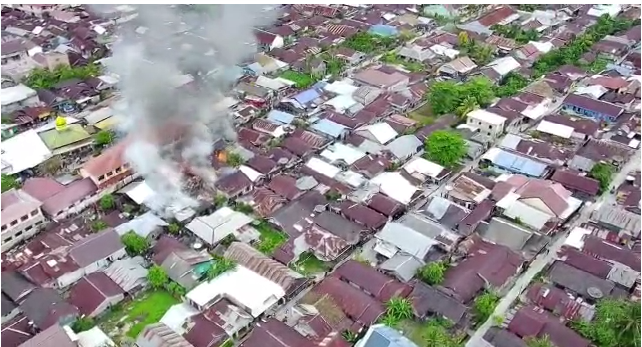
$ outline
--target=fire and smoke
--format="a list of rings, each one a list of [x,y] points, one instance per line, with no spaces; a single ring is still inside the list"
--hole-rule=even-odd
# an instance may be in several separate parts
[[[127,158],[135,169],[159,195],[155,197],[152,208],[162,212],[170,205],[193,206],[196,202],[185,190],[185,180],[181,168],[186,164],[206,182],[213,182],[216,178],[210,168],[210,157],[214,141],[221,138],[231,142],[236,138],[233,124],[226,111],[214,106],[231,90],[237,65],[256,53],[255,27],[268,26],[276,17],[276,10],[259,5],[142,5],[138,7],[138,17],[130,22],[124,23],[117,33],[117,39],[112,48],[113,55],[107,64],[108,72],[118,75],[120,80],[121,105],[115,105],[124,110],[121,130],[133,140],[126,153]],[[172,140],[164,132],[173,127],[184,129],[179,145],[167,146]],[[188,74],[195,80],[188,86],[177,88]],[[99,13],[102,7],[95,6]]]

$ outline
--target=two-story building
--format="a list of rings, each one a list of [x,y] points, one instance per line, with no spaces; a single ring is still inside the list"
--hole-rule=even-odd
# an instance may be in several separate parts
[[[26,41],[20,38],[16,38],[2,43],[2,51],[1,55],[2,69],[2,73],[13,77],[14,78],[19,79],[26,75],[27,73],[38,65],[29,55]]]
[[[125,185],[133,180],[134,172],[130,166],[130,164],[125,161],[124,154],[129,142],[125,140],[111,147],[98,156],[91,159],[79,170],[82,177],[91,179],[100,191],[111,186],[117,189]]]
[[[620,115],[624,113],[624,109],[622,107],[606,102],[575,94],[569,94],[564,100],[562,106],[562,110],[573,113],[592,118],[598,121],[603,121],[609,123],[614,122]]]
[[[467,119],[467,124],[472,127],[478,128],[481,133],[493,139],[499,138],[504,131],[504,128],[506,124],[506,118],[503,117],[494,113],[492,113],[482,109],[478,109],[470,112],[466,115]]]
[[[45,220],[41,208],[42,203],[22,190],[12,189],[2,194],[1,199],[2,204],[1,209],[2,223],[1,240],[2,242],[1,249],[3,253],[22,241],[33,236],[39,231]]]

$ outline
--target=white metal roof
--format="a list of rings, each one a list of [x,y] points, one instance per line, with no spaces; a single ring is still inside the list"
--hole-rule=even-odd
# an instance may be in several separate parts
[[[77,340],[78,345],[84,347],[108,347],[117,346],[112,339],[103,331],[99,327],[95,326],[93,328],[76,334]]]
[[[259,179],[264,176],[264,175],[249,167],[244,165],[239,166],[239,171],[240,171],[250,179],[250,181],[255,182]]]
[[[348,79],[343,79],[345,80],[337,81],[328,84],[324,86],[324,90],[341,95],[352,95],[360,87],[354,86],[353,81]]]
[[[231,298],[231,300],[249,309],[252,316],[257,317],[283,297],[285,293],[282,287],[276,283],[238,264],[236,269],[222,274],[213,279],[198,286],[188,293],[186,297],[200,307],[204,307],[213,300],[224,296]]]
[[[521,64],[513,57],[504,57],[495,60],[488,65],[493,68],[500,76],[504,76],[513,71],[520,68]]]
[[[380,241],[394,246],[400,250],[422,260],[426,255],[433,245],[437,244],[437,241],[403,224],[395,222],[389,222],[384,227],[375,237]]]
[[[506,118],[496,114],[487,111],[482,109],[477,109],[468,113],[466,117],[480,121],[487,124],[494,125],[502,125],[506,122]]]
[[[418,157],[413,159],[409,162],[402,168],[410,174],[419,173],[433,178],[437,178],[444,169],[444,167],[420,157]]]
[[[383,145],[384,145],[399,135],[389,124],[384,122],[380,122],[362,127],[358,132],[365,131],[370,132],[376,141]]]
[[[210,244],[214,244],[246,225],[252,222],[254,220],[245,214],[235,211],[228,207],[223,207],[208,216],[197,217],[185,226],[189,230],[204,241]]]
[[[331,163],[341,160],[345,161],[349,165],[351,165],[358,160],[362,158],[366,155],[364,152],[357,149],[351,146],[346,145],[342,143],[337,142],[324,150],[320,155]]]
[[[542,132],[560,137],[567,139],[571,137],[574,131],[574,128],[566,125],[561,124],[557,124],[544,120],[540,122],[536,130]]]
[[[350,94],[341,94],[323,103],[326,105],[332,106],[337,112],[342,113],[346,110],[352,107],[358,103]]]
[[[30,97],[37,95],[36,91],[22,84],[20,84],[15,86],[6,88],[2,88],[2,92],[0,94],[1,105],[8,105],[25,100]]]
[[[570,246],[580,250],[583,248],[585,235],[590,235],[591,231],[587,229],[579,227],[574,227],[570,232],[568,236],[564,242],[564,245]]]
[[[553,217],[528,205],[519,201],[515,201],[515,202],[506,208],[503,214],[508,217],[515,219],[519,218],[520,221],[536,230],[539,230]]]
[[[407,180],[398,172],[385,172],[378,175],[371,180],[371,183],[378,185],[381,192],[393,199],[399,202],[407,205],[412,201],[412,197],[418,189]]]
[[[11,174],[18,173],[36,166],[42,163],[51,157],[52,153],[42,140],[35,130],[29,130],[13,137],[2,141],[0,145],[1,151],[1,157],[3,165],[2,173]]]
[[[139,182],[134,182],[124,187],[120,192],[125,194],[131,199],[139,205],[144,204],[147,200],[155,195],[154,191],[144,180]]]
[[[184,324],[187,319],[200,313],[199,311],[187,303],[183,302],[175,305],[170,308],[163,316],[160,320],[161,323],[163,323],[176,332],[180,335],[183,335],[186,331]]]
[[[329,164],[322,160],[318,158],[312,157],[305,165],[314,171],[324,175],[328,177],[333,178],[341,172],[341,169],[333,165]]]

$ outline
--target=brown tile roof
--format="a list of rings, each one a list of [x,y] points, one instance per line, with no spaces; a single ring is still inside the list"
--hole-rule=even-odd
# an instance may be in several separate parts
[[[55,324],[39,333],[29,340],[18,346],[21,347],[76,347],[78,342],[73,342],[67,333],[60,324]]]
[[[221,178],[216,182],[216,187],[220,190],[226,193],[231,196],[235,196],[240,192],[246,189],[252,185],[252,183],[248,177],[240,171],[236,171]]]
[[[272,178],[267,187],[281,196],[289,200],[293,200],[302,195],[304,192],[299,190],[296,186],[296,178],[286,175],[279,175]]]
[[[188,324],[189,330],[183,336],[189,343],[195,347],[207,347],[220,346],[228,337],[224,329],[217,324],[208,319],[205,314],[201,313],[190,318],[191,322]],[[221,302],[227,302],[227,300],[223,299],[214,304],[217,305]]]
[[[282,206],[287,203],[287,199],[286,199],[275,193],[271,190],[263,187],[261,187],[254,190],[252,194],[252,200],[254,203],[254,209],[256,213],[263,217],[266,217],[270,215],[276,210]]]
[[[445,317],[454,323],[458,323],[463,318],[467,311],[467,307],[439,290],[415,279],[412,283],[413,289],[408,298],[412,303],[414,312],[416,316],[422,319],[436,314]]]
[[[508,326],[508,330],[523,338],[528,337],[540,337],[548,335],[552,343],[559,347],[588,347],[590,342],[571,329],[567,327],[557,319],[535,307],[529,306],[525,306],[518,310]]]
[[[40,201],[31,196],[26,192],[21,189],[10,189],[10,190],[3,192],[1,196],[1,215],[3,220],[7,223],[17,220],[25,216],[38,209],[42,204]]]
[[[152,249],[154,255],[152,259],[154,263],[158,265],[162,264],[167,257],[173,252],[178,251],[185,251],[190,249],[178,240],[168,235],[161,235],[161,237],[157,240]]]
[[[516,13],[509,5],[505,5],[490,11],[489,13],[479,18],[478,21],[481,25],[488,27],[492,26],[501,22]]]
[[[32,328],[31,324],[29,324],[29,320],[22,314],[20,314],[12,319],[2,324],[1,339],[2,343],[8,346],[13,347],[17,347],[33,337]]]
[[[79,266],[84,267],[90,265],[96,261],[105,259],[114,253],[124,248],[124,247],[117,232],[112,229],[108,229],[95,234],[90,235],[74,244],[68,253],[71,257]]]
[[[70,291],[69,302],[78,308],[80,313],[88,316],[102,312],[95,312],[105,301],[119,295],[124,294],[123,290],[103,272],[94,272],[80,279],[77,283],[73,285]]]
[[[257,323],[253,330],[249,334],[246,340],[239,345],[241,347],[315,347],[315,344],[284,323],[273,318],[271,318],[267,321]]]
[[[43,203],[42,208],[45,212],[52,216],[54,216],[81,200],[93,195],[98,189],[94,183],[90,178],[83,178],[83,179],[75,181],[69,184],[61,191],[49,198]]]
[[[125,159],[124,154],[128,147],[130,141],[124,140],[104,151],[103,153],[96,157],[91,158],[88,162],[83,165],[82,170],[88,174],[97,177],[113,171],[125,164]]]
[[[143,345],[169,347],[169,346],[176,347],[193,347],[192,345],[165,324],[160,322],[158,323],[154,323],[146,326],[138,336],[136,344],[140,346]]]
[[[304,281],[303,277],[286,266],[266,256],[249,245],[241,242],[233,242],[225,253],[225,257],[233,260],[245,267],[280,285],[286,293],[290,293],[297,289]]]
[[[466,258],[456,265],[449,268],[446,273],[442,286],[454,292],[464,304],[474,298],[478,292],[484,288],[486,280],[494,287],[500,287],[504,285],[509,278],[516,274],[523,262],[522,258],[507,247],[500,245],[493,244],[480,240],[476,240],[473,245]]]
[[[579,107],[602,114],[612,117],[617,117],[622,114],[624,110],[620,107],[616,105],[604,102],[580,95],[574,94],[569,94],[564,100],[564,104]]]
[[[602,259],[619,262],[620,263],[630,267],[634,270],[639,272],[641,265],[640,254],[634,252],[621,246],[615,245],[605,240],[603,240],[595,236],[587,236],[584,241],[582,251]]]
[[[373,195],[370,199],[368,203],[368,207],[369,207],[385,216],[390,217],[394,216],[400,213],[405,209],[403,205],[396,201],[382,194],[378,193]]]
[[[535,283],[528,288],[526,292],[526,296],[531,302],[533,304],[543,308],[550,312],[570,320],[576,318],[582,305],[576,301],[563,290],[558,288],[551,284]]]
[[[342,214],[344,214],[348,219],[365,226],[370,229],[375,230],[381,228],[388,220],[386,217],[372,209],[360,204],[349,201],[344,201],[338,206]]]
[[[592,274],[601,278],[606,279],[613,266],[605,261],[596,258],[588,254],[579,251],[573,248],[566,247],[559,252],[559,259],[563,261],[567,264],[585,272]]]
[[[302,139],[295,137],[290,136],[285,138],[282,144],[283,148],[284,148],[296,155],[300,157],[304,156],[312,152],[314,148]]]
[[[65,186],[53,179],[48,177],[34,177],[26,180],[21,188],[30,195],[40,201],[44,201],[53,196],[59,193],[65,189]]]
[[[250,159],[246,164],[246,165],[260,173],[265,174],[269,174],[277,167],[277,163],[269,158],[261,155],[256,155]]]
[[[332,299],[332,303],[340,308],[345,315],[360,325],[365,327],[375,323],[385,311],[384,305],[359,289],[333,276],[326,278],[309,292],[304,298],[302,302],[306,304],[313,304],[325,295]]]
[[[408,285],[400,282],[378,271],[374,268],[354,260],[348,260],[336,269],[333,275],[345,281],[353,283],[369,293],[382,302],[386,302],[395,297],[407,297],[413,289]]]
[[[566,189],[574,190],[588,194],[592,196],[596,196],[599,191],[599,183],[597,180],[590,178],[586,176],[581,176],[573,172],[560,169],[557,169],[554,173],[550,179],[555,182],[562,184]]]
[[[589,136],[594,137],[599,129],[599,124],[596,122],[586,118],[572,117],[559,114],[552,115],[544,116],[543,120],[556,124],[560,124],[572,127],[575,132]]]

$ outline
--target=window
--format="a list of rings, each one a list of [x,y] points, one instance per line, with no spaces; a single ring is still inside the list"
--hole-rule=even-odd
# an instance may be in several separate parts
[[[28,231],[32,229],[33,227],[33,225],[30,225],[26,227],[25,230],[26,231]]]
[[[22,236],[23,232],[21,230],[19,233],[18,231],[15,235],[15,237],[17,237]]]
[[[20,218],[21,223],[23,221],[26,221],[27,220],[29,216],[27,215],[23,216]]]
[[[122,172],[122,168],[120,167],[119,167],[114,171],[117,173],[121,173]]]
[[[9,242],[13,240],[13,237],[9,237],[5,239],[4,242]]]
[[[35,216],[39,214],[39,210],[36,210],[31,212],[31,216]]]
[[[5,224],[6,225],[2,225],[1,230],[4,231],[7,229],[7,225]]]
[[[11,226],[15,226],[18,222],[17,220],[13,220],[10,224]]]
[[[98,175],[98,180],[101,181],[105,179],[105,175],[100,175],[99,177]]]
[[[109,172],[105,175],[108,177],[112,176],[113,174],[113,172]]]

